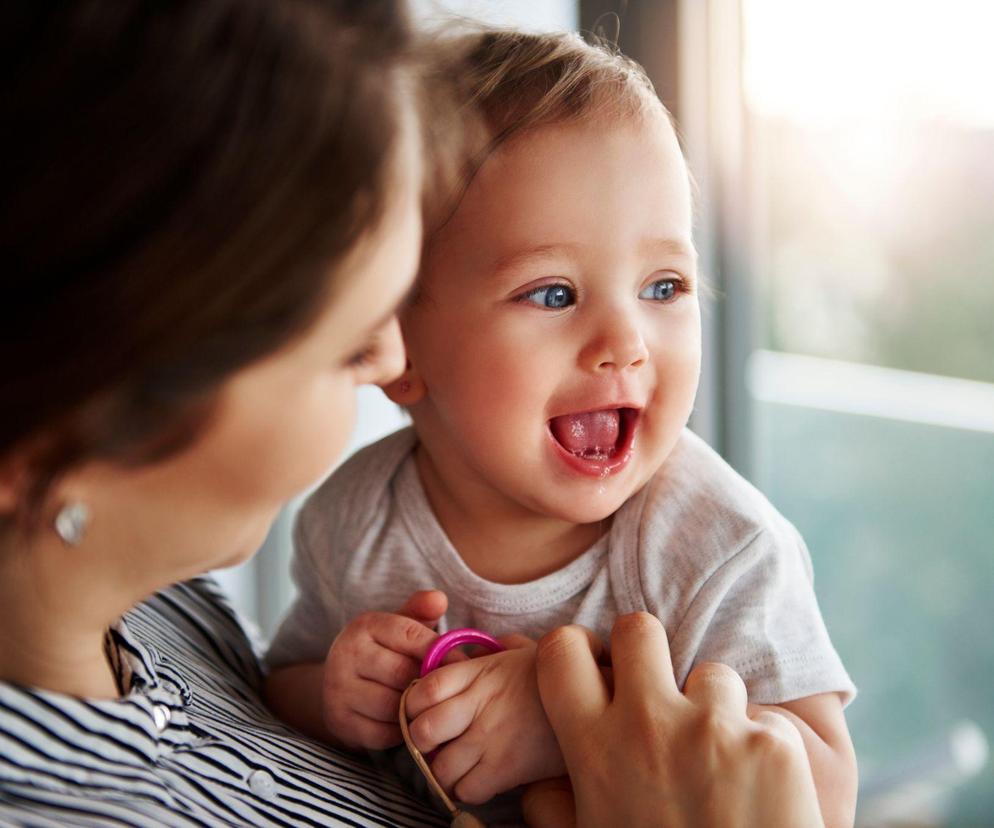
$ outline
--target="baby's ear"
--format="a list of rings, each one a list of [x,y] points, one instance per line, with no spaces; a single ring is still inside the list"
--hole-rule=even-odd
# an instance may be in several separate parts
[[[381,386],[384,392],[392,402],[405,407],[411,407],[423,399],[427,389],[418,371],[408,359],[403,373],[391,382]]]

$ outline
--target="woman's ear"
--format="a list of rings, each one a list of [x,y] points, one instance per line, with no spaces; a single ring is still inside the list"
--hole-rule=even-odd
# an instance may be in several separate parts
[[[426,387],[419,373],[408,359],[403,373],[391,382],[382,386],[383,391],[391,401],[404,407],[410,407],[423,399],[427,391]]]

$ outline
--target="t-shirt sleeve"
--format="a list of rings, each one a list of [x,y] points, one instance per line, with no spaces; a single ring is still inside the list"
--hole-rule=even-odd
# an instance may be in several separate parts
[[[294,526],[291,571],[297,594],[275,635],[265,658],[268,669],[301,662],[323,662],[331,644],[342,628],[344,612],[337,589],[330,588],[340,580],[329,569],[335,565],[331,554],[326,521],[318,519],[318,504],[310,500],[299,513]]]
[[[703,582],[673,636],[674,649],[695,652],[693,662],[718,661],[735,669],[743,677],[752,703],[775,704],[827,692],[838,692],[846,705],[855,697],[855,688],[831,642],[814,593],[811,561],[807,548],[794,527],[784,520],[782,526],[760,528],[754,537]]]

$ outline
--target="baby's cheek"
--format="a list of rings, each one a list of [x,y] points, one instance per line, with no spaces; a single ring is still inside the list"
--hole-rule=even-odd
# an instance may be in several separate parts
[[[658,371],[666,382],[684,386],[692,386],[695,390],[700,371],[702,355],[701,338],[699,319],[688,314],[686,318],[679,320],[677,324],[670,327],[655,348],[659,361]]]

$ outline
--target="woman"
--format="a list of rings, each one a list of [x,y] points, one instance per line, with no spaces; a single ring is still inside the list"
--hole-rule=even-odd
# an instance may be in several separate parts
[[[421,170],[418,114],[403,10],[388,0],[200,0],[37,3],[27,0],[7,6],[1,35],[4,95],[0,245],[4,255],[0,475],[0,823],[32,825],[439,824],[438,817],[354,757],[311,742],[280,724],[260,702],[260,668],[243,629],[204,571],[242,561],[258,547],[280,505],[324,473],[342,450],[350,428],[357,384],[386,381],[401,369],[403,357],[392,313],[412,284],[419,254]],[[623,668],[617,665],[618,696],[598,711],[589,698],[607,699],[590,649],[576,648],[576,631],[564,630],[543,644],[543,694],[568,753],[581,821],[602,822],[591,796],[605,775],[576,726],[602,732],[601,747],[613,745],[643,707],[621,696]],[[535,791],[535,821],[568,819],[560,794]],[[625,763],[651,758],[662,744],[651,739],[639,753],[612,754],[618,790],[629,784]],[[668,658],[651,635],[632,642],[665,673]],[[651,786],[628,795],[627,805],[643,815],[656,813]],[[737,700],[724,718],[733,733],[756,732]],[[563,675],[572,675],[595,695],[564,693]],[[693,729],[693,752],[709,737]],[[735,765],[753,754],[747,741]],[[683,697],[666,686],[670,706]]]
[[[25,1],[3,28],[5,129],[2,237],[4,268],[0,597],[0,820],[48,824],[325,824],[330,821],[425,825],[438,819],[352,757],[322,749],[278,724],[259,701],[259,666],[235,619],[209,581],[186,579],[245,559],[259,546],[281,504],[324,472],[344,447],[351,426],[354,386],[388,377],[403,367],[400,345],[390,314],[411,283],[420,251],[420,151],[407,62],[407,34],[395,3],[203,0],[156,4],[136,2],[41,4]]]

